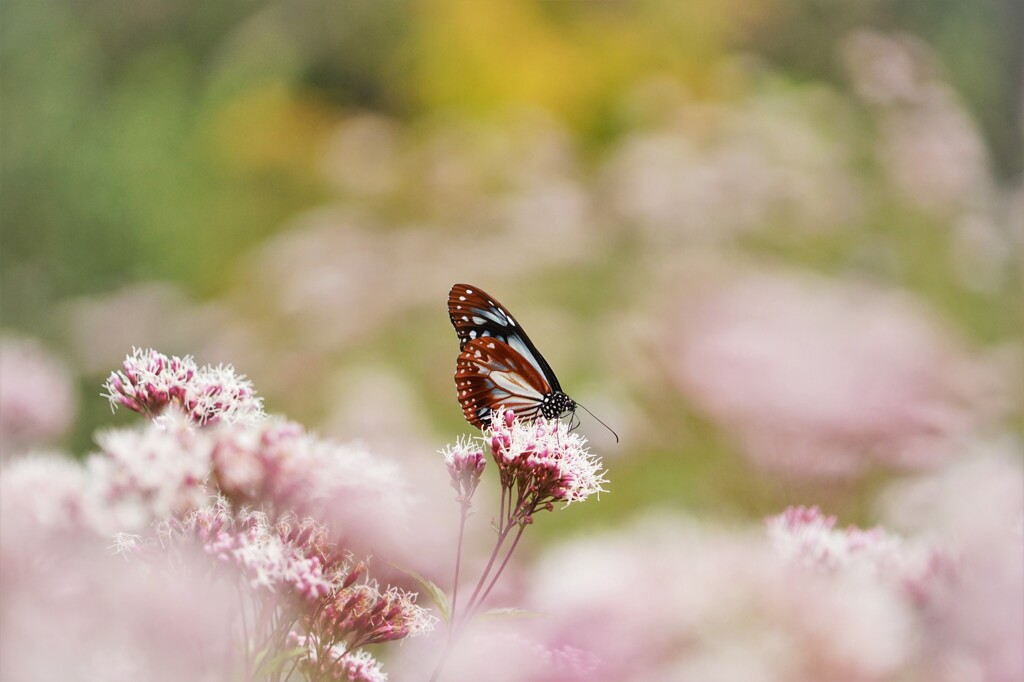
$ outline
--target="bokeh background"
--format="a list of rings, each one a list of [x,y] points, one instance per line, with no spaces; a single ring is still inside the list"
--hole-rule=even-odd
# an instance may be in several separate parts
[[[56,448],[84,456],[98,426],[133,421],[99,397],[101,383],[134,345],[234,366],[253,380],[269,411],[289,415],[328,436],[366,441],[379,454],[442,473],[436,450],[467,431],[451,380],[458,346],[444,307],[449,285],[460,280],[482,286],[514,311],[573,395],[618,431],[621,444],[584,414],[582,428],[610,469],[610,495],[537,524],[539,536],[617,522],[650,507],[676,507],[698,515],[752,520],[796,502],[821,504],[845,522],[871,522],[873,494],[892,481],[987,448],[1020,458],[1021,412],[1022,86],[1024,6],[1013,0],[873,0],[868,2],[656,0],[290,0],[286,2],[158,0],[9,0],[0,6],[0,139],[3,449]]]

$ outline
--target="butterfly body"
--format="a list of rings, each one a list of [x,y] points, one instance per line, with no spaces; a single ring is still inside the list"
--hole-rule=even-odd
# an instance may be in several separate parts
[[[563,391],[552,369],[512,315],[490,295],[471,285],[455,284],[450,291],[448,305],[450,318],[459,338],[460,349],[455,376],[458,397],[467,421],[478,428],[485,428],[490,422],[491,413],[500,406],[512,410],[519,418],[532,420],[540,416],[553,420],[574,412],[577,404]]]

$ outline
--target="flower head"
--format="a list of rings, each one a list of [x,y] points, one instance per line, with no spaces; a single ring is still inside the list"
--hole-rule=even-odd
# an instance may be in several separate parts
[[[426,610],[415,603],[417,595],[392,587],[382,592],[374,582],[366,582],[347,586],[335,592],[330,603],[321,610],[319,618],[319,630],[333,641],[346,641],[351,648],[397,640],[431,631],[437,619]]]
[[[520,421],[511,410],[497,409],[494,414],[489,428],[484,433],[485,441],[489,443],[493,457],[498,467],[503,487],[510,488],[517,487],[522,497],[530,502],[519,521],[529,522],[533,511],[543,508],[552,509],[554,502],[563,502],[567,505],[603,491],[606,481],[600,458],[594,456],[587,450],[585,437],[570,431],[565,423],[539,418],[532,423]]]
[[[453,446],[449,446],[441,451],[448,471],[451,478],[451,485],[456,491],[457,495],[456,499],[461,504],[468,504],[474,493],[479,483],[486,463],[482,448],[477,446],[470,438],[460,438]]]
[[[288,634],[289,644],[303,649],[303,667],[318,674],[314,679],[327,679],[342,682],[387,682],[389,676],[383,672],[381,663],[365,650],[351,651],[343,644],[336,644],[322,648],[318,639],[312,635],[302,635],[294,631]],[[323,660],[319,660],[318,651],[324,650]]]
[[[243,375],[238,375],[230,365],[206,366],[199,368],[192,357],[167,356],[154,350],[134,348],[132,354],[125,359],[122,372],[112,372],[105,385],[105,395],[114,407],[122,406],[152,417],[160,415],[169,404],[177,404],[197,424],[204,425],[215,422],[256,422],[263,418],[262,400],[256,396],[253,386]]]

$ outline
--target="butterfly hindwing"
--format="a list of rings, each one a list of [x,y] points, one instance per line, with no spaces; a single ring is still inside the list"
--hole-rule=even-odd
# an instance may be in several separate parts
[[[487,293],[474,286],[465,284],[455,284],[450,291],[448,302],[449,316],[459,338],[460,350],[464,350],[469,343],[477,339],[492,338],[504,343],[528,362],[553,390],[560,391],[560,385],[551,368],[530,340],[525,332],[508,310]]]
[[[521,419],[533,420],[539,415],[544,396],[552,392],[552,387],[530,362],[516,350],[496,337],[475,338],[465,344],[458,358],[455,379],[458,397],[466,419],[474,426],[481,429],[487,426],[493,409],[502,406],[515,412]]]

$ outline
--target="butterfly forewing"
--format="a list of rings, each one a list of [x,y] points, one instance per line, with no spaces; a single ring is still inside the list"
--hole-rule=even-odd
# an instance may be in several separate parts
[[[455,376],[458,397],[466,419],[477,428],[485,428],[489,423],[492,409],[502,406],[515,412],[520,418],[531,420],[538,416],[544,396],[552,391],[552,387],[530,362],[512,347],[497,338],[475,338],[465,344],[458,358]]]
[[[449,293],[448,308],[451,321],[456,330],[462,351],[473,340],[484,338],[493,338],[506,344],[524,358],[552,389],[560,391],[560,385],[551,368],[530,340],[528,336],[508,310],[487,293],[472,285],[455,284]]]

